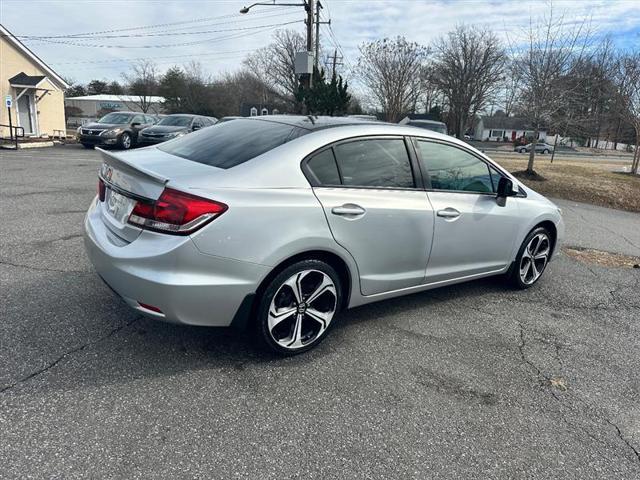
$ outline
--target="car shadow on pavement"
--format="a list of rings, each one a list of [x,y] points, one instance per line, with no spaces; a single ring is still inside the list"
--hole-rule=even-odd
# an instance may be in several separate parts
[[[449,302],[473,302],[474,297],[505,291],[506,287],[497,279],[486,279],[468,283],[451,286],[367,305],[343,312],[331,335],[316,348],[302,355],[284,358],[258,349],[252,339],[251,331],[240,332],[229,328],[196,327],[164,323],[138,316],[105,288],[98,296],[102,301],[85,302],[83,315],[70,322],[66,320],[64,328],[75,331],[80,323],[91,323],[82,334],[77,334],[65,344],[63,350],[54,350],[51,345],[59,332],[46,334],[48,328],[43,321],[34,322],[30,328],[39,330],[39,340],[48,345],[39,360],[26,372],[11,380],[16,385],[10,389],[18,393],[23,390],[15,386],[27,386],[41,391],[68,390],[117,384],[157,377],[170,377],[190,372],[206,372],[210,375],[237,375],[239,371],[255,368],[296,368],[322,361],[326,356],[344,356],[361,333],[359,326],[368,322],[387,324],[414,312],[421,315]],[[74,302],[74,296],[82,297],[84,289],[96,289],[96,282],[90,281],[83,287],[76,283],[75,291],[66,290],[66,298],[50,315],[65,315],[64,309]],[[91,311],[91,304],[99,305],[98,309]]]

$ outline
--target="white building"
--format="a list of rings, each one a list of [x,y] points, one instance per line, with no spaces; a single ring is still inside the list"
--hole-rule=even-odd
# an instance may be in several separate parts
[[[143,97],[135,95],[122,95],[101,94],[97,95],[93,95],[65,98],[65,107],[67,107],[67,124],[70,126],[75,126],[94,121],[110,111],[127,111],[142,112],[142,105],[149,106],[145,113],[154,114],[163,113],[162,103],[165,99],[159,96],[149,96]],[[70,106],[79,109],[76,113]]]
[[[476,119],[473,136],[474,140],[483,141],[506,141],[510,142],[522,137],[533,137],[534,131],[524,118],[500,116],[481,116]],[[539,135],[539,140],[545,141],[547,136],[547,129],[541,129]]]

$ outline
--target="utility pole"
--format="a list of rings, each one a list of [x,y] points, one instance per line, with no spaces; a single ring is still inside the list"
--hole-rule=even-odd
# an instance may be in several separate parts
[[[313,51],[313,37],[314,15],[314,0],[306,0],[307,19],[306,23],[307,29],[307,42],[306,48],[308,53],[311,54]],[[312,73],[306,76],[305,81],[307,88],[310,89],[312,84]]]
[[[336,66],[341,65],[343,65],[342,58],[342,57],[338,58],[337,53],[337,49],[334,49],[334,53],[333,56],[327,58],[326,63],[326,64],[331,63],[332,65],[332,75],[336,77]]]
[[[323,7],[320,1],[321,0],[317,0],[316,7],[316,15],[315,24],[316,28],[315,35],[315,52],[314,65],[317,70],[319,66],[319,57],[320,35],[320,25],[323,24],[330,25],[332,20],[324,21],[324,22],[320,20],[320,11]]]

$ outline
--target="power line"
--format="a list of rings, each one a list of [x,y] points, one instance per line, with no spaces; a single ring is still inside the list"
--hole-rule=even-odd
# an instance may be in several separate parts
[[[190,31],[182,31],[186,28],[193,28],[193,26],[183,27],[177,29],[165,30],[159,32],[126,34],[105,35],[83,34],[49,35],[13,35],[17,38],[25,40],[34,40],[81,39],[99,39],[122,38],[152,37],[170,35],[191,35],[211,33],[216,33],[220,31],[230,31],[235,29],[221,30],[216,31],[214,30],[198,31],[194,32]],[[246,18],[238,20],[210,24],[205,26],[213,26],[241,23],[258,20],[254,17],[252,18]],[[299,13],[292,10],[287,13],[283,13],[263,15],[257,19],[264,19],[274,17],[279,17],[288,16]],[[258,27],[238,27],[237,30],[253,28],[260,28]]]
[[[241,50],[227,51],[210,53],[198,54],[176,55],[166,56],[146,57],[124,58],[112,59],[79,61],[67,62],[48,62],[52,65],[66,65],[89,64],[114,63],[134,62],[141,60],[149,60],[153,61],[157,59],[181,58],[190,57],[199,57],[243,53],[252,51],[255,49],[243,49]]]
[[[102,48],[119,48],[123,49],[132,48],[163,48],[194,45],[204,43],[214,43],[219,41],[237,38],[240,38],[249,34],[254,34],[264,32],[277,27],[303,22],[300,19],[295,21],[285,22],[276,24],[251,27],[253,29],[259,29],[252,33],[244,32],[238,34],[212,38],[188,42],[170,44],[136,45],[89,44],[83,43],[79,43],[68,41],[60,41],[45,39],[30,40],[32,41],[83,47]]]
[[[215,17],[208,17],[183,21],[160,24],[148,25],[131,27],[116,29],[88,32],[69,35],[72,36],[95,35],[138,30],[160,28],[168,26],[182,25],[186,24],[207,22],[212,20],[236,17],[240,14],[229,14]]]
[[[62,37],[64,36],[56,37],[34,36],[19,36],[18,38],[25,40],[41,41],[50,40],[53,38],[83,38],[98,39],[121,38],[153,37],[161,36],[180,35],[195,35],[202,34],[219,33],[233,31],[240,31],[257,29],[275,26],[283,25],[283,23],[279,23],[277,24],[240,27],[218,30],[210,30],[191,32],[179,32],[173,33],[161,32],[145,34],[117,35],[113,35],[90,37]]]

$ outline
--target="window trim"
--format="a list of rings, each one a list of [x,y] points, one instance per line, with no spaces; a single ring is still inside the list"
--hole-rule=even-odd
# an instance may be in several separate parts
[[[412,136],[411,138],[420,167],[425,161],[421,155],[417,142],[421,141],[431,143],[436,143],[458,149],[476,158],[487,165],[489,174],[491,174],[490,168],[492,168],[502,175],[511,180],[512,176],[503,169],[494,163],[489,161],[471,150],[460,145],[438,139],[425,137]],[[438,189],[432,188],[431,181],[427,172],[422,171],[421,166],[422,175],[425,177],[425,190],[428,192],[444,192],[480,195],[496,197],[496,193],[479,192],[460,190],[454,190]],[[525,191],[519,187],[519,192],[516,197],[524,198],[527,196]],[[493,186],[493,178],[491,180]]]
[[[322,146],[304,157],[300,164],[303,173],[312,188],[333,188],[369,190],[388,190],[411,191],[425,191],[418,160],[410,147],[408,137],[401,135],[362,135],[341,139]],[[363,140],[403,140],[410,166],[414,185],[413,187],[396,187],[374,186],[344,185],[342,173],[334,148],[342,144]],[[341,185],[317,184],[313,179],[308,166],[309,161],[318,154],[323,153],[326,149],[331,149],[335,164],[341,181]]]

